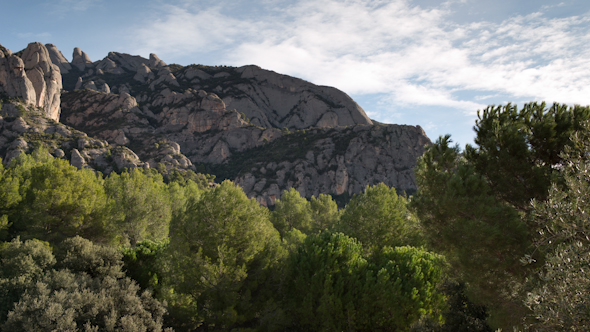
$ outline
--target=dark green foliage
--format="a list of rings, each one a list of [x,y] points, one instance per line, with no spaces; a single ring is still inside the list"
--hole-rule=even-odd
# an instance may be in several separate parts
[[[488,315],[486,306],[475,304],[469,300],[465,293],[465,284],[456,282],[446,281],[441,286],[442,291],[447,297],[447,307],[442,313],[443,323],[430,319],[423,319],[412,327],[411,332],[493,332],[493,330],[488,324],[486,320]]]
[[[129,278],[124,278],[121,269],[121,254],[114,248],[100,246],[79,237],[67,239],[61,243],[53,256],[50,246],[35,240],[30,240],[23,243],[18,238],[9,243],[4,244],[1,250],[0,303],[1,312],[0,321],[3,331],[128,331],[161,331],[163,317],[166,311],[165,307],[147,292],[140,294],[139,286]]]
[[[160,280],[163,262],[161,260],[163,255],[169,244],[168,240],[157,242],[145,240],[136,244],[135,247],[128,247],[123,250],[123,256],[124,268],[127,276],[136,281],[143,290],[149,289],[154,290],[158,296],[161,287]]]
[[[548,109],[544,103],[531,103],[526,105],[519,111],[515,105],[491,106],[478,113],[478,119],[474,128],[477,134],[475,141],[477,147],[466,146],[465,156],[469,162],[473,164],[479,174],[485,177],[497,198],[509,203],[519,210],[527,210],[532,198],[543,200],[546,196],[555,172],[552,166],[558,164],[561,160],[560,154],[564,147],[571,145],[570,134],[581,129],[582,123],[590,118],[590,107],[573,106],[568,108],[567,105],[554,104]]]
[[[552,186],[545,201],[536,201],[532,211],[533,219],[540,235],[536,243],[538,250],[548,253],[542,269],[529,280],[533,288],[527,295],[525,303],[532,311],[533,320],[529,329],[536,331],[586,331],[590,320],[590,276],[587,271],[590,264],[590,220],[588,216],[590,212],[590,162],[588,157],[590,150],[590,125],[585,121],[582,131],[572,134],[572,145],[566,148],[560,156],[563,160],[560,168],[563,179],[561,184]]]
[[[440,138],[429,148],[418,162],[416,170],[417,185],[420,189],[411,202],[420,219],[430,247],[446,255],[455,269],[455,276],[469,283],[471,294],[476,302],[489,304],[496,309],[510,307],[516,321],[508,324],[518,323],[524,312],[524,308],[518,309],[520,300],[507,297],[511,283],[524,277],[526,270],[520,262],[530,244],[530,237],[526,226],[515,209],[508,204],[497,200],[484,177],[477,173],[474,166],[459,155],[458,146],[451,146],[450,138],[446,136]]]
[[[440,279],[442,271],[443,261],[441,256],[411,247],[385,248],[372,257],[364,257],[362,246],[359,242],[340,233],[325,233],[309,236],[297,252],[291,256],[286,299],[292,320],[291,328],[304,331],[405,331],[414,322],[422,316],[432,315],[443,303],[443,297],[435,292],[434,288]]]
[[[286,298],[289,304],[289,312],[293,318],[293,323],[299,330],[320,331],[333,331],[347,329],[348,321],[347,317],[353,315],[355,310],[354,304],[355,290],[360,283],[358,271],[366,268],[367,263],[362,254],[362,246],[357,241],[342,234],[323,233],[319,235],[313,235],[308,237],[298,252],[291,256],[290,271],[288,278],[288,289]]]
[[[56,268],[68,269],[70,271],[76,273],[83,273],[94,278],[101,278],[108,277],[119,278],[123,276],[122,269],[122,254],[116,249],[112,247],[98,245],[78,236],[73,238],[69,238],[60,243],[55,250],[55,256],[58,262]]]
[[[344,233],[359,240],[369,250],[379,250],[384,246],[396,246],[411,245],[418,246],[422,244],[421,234],[417,220],[407,208],[407,203],[404,197],[398,196],[394,188],[388,188],[385,184],[381,183],[375,186],[367,186],[364,193],[354,195],[342,214],[338,229]]]
[[[439,331],[442,332],[493,332],[492,328],[488,325],[486,320],[488,316],[487,309],[485,306],[474,304],[468,299],[465,293],[465,285],[461,283],[457,283],[447,282],[443,288],[444,293],[448,296],[447,303],[448,309],[442,312],[444,323]]]
[[[47,269],[51,269],[54,265],[56,261],[48,244],[37,240],[30,240],[23,242],[17,238],[8,243],[4,243],[0,249],[0,324],[5,321],[8,313],[20,299],[25,290],[35,285],[41,278]]]
[[[416,174],[419,191],[413,199],[412,204],[421,220],[432,247],[444,251],[468,284],[468,293],[477,302],[490,304],[491,318],[497,325],[507,328],[520,324],[527,311],[521,304],[522,296],[516,290],[524,283],[526,275],[535,265],[522,266],[519,260],[527,254],[531,262],[543,260],[544,252],[540,250],[534,251],[530,247],[535,238],[535,225],[530,222],[531,200],[544,201],[548,196],[550,186],[553,181],[558,187],[564,185],[562,177],[558,170],[563,161],[560,152],[575,145],[570,136],[581,129],[584,121],[590,118],[590,107],[573,107],[557,104],[547,108],[545,104],[531,103],[518,110],[514,105],[492,106],[479,113],[475,128],[477,135],[474,147],[468,145],[463,156],[459,155],[459,148],[450,146],[450,137],[442,137],[428,149],[418,163]]]

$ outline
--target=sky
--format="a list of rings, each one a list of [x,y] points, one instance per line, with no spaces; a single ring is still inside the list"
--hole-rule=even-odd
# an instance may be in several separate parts
[[[94,61],[103,59],[111,51],[147,57],[153,52],[167,63],[239,66],[253,64],[283,74],[294,76],[316,84],[336,87],[351,96],[371,118],[380,122],[421,126],[432,141],[447,133],[462,147],[468,143],[473,144],[476,113],[491,105],[522,104],[534,101],[551,103],[590,105],[590,0],[453,0],[445,1],[423,0],[174,0],[50,0],[0,0],[0,12],[3,22],[0,44],[15,52],[25,48],[29,42],[53,43],[71,61],[73,49],[78,46]]]

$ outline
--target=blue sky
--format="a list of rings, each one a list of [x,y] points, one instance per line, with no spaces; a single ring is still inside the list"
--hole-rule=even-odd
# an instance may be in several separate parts
[[[492,104],[521,103],[537,101],[590,105],[590,0],[453,0],[445,1],[423,0],[250,0],[180,0],[170,1],[148,0],[64,0],[42,1],[3,1],[0,6],[3,22],[0,44],[14,51],[22,50],[30,42],[54,43],[70,61],[73,48],[80,47],[94,61],[102,59],[111,51],[147,56],[154,52],[167,63],[241,66],[251,64],[304,79],[317,84],[333,86],[346,92],[361,105],[372,119],[387,123],[421,125],[432,140],[448,132],[461,146],[472,141],[477,110]]]

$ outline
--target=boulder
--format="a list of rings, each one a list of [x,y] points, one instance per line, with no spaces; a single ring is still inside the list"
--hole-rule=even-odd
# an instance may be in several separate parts
[[[71,165],[79,169],[83,168],[86,164],[86,160],[84,158],[80,153],[78,149],[72,149],[71,154],[71,162],[70,160]]]

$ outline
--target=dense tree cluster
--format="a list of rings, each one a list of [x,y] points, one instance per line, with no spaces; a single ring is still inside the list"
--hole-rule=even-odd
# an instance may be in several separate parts
[[[6,331],[26,331],[59,329],[71,331],[161,331],[165,326],[180,331],[210,331],[249,330],[272,331],[346,330],[369,331],[404,331],[424,316],[438,322],[445,305],[444,295],[437,288],[444,278],[445,259],[421,247],[423,243],[417,219],[407,208],[407,200],[382,184],[367,188],[365,192],[353,197],[349,208],[341,210],[328,194],[306,200],[293,189],[285,192],[272,211],[248,198],[240,188],[228,181],[210,187],[193,181],[190,174],[171,173],[166,178],[152,170],[134,170],[104,177],[89,169],[78,170],[63,160],[53,158],[45,151],[39,150],[30,155],[21,155],[0,169],[1,235],[5,243],[0,252],[0,322]]]
[[[14,158],[7,164],[0,164],[0,256],[0,328],[4,331],[409,331],[492,331],[494,327],[540,330],[583,330],[590,320],[588,296],[590,292],[589,263],[590,163],[590,108],[531,103],[519,110],[513,105],[486,108],[476,123],[476,145],[461,150],[448,136],[439,138],[419,160],[415,175],[420,190],[409,198],[382,184],[368,187],[340,210],[329,194],[305,199],[294,188],[284,192],[272,211],[246,196],[242,190],[230,181],[212,185],[193,173],[165,172],[138,169],[105,176],[90,169],[79,169],[40,150]]]
[[[459,279],[467,283],[466,292],[472,300],[490,306],[492,324],[509,329],[516,326],[533,330],[567,330],[576,331],[590,320],[586,296],[589,289],[585,271],[588,267],[586,200],[588,181],[586,165],[590,150],[588,146],[590,107],[529,103],[519,111],[515,105],[492,106],[480,112],[474,128],[476,133],[475,146],[467,145],[462,154],[457,146],[452,146],[449,136],[439,138],[425,153],[419,161],[416,173],[419,190],[410,205],[418,216],[430,248],[445,255],[457,272]]]

